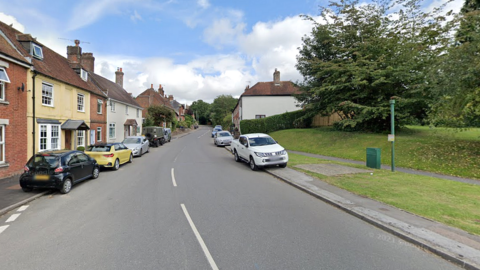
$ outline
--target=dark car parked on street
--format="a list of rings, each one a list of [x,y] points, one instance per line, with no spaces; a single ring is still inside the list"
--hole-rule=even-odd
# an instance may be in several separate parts
[[[40,152],[31,157],[24,168],[24,172],[20,177],[20,185],[23,191],[28,192],[35,188],[54,188],[65,194],[69,192],[74,184],[90,178],[99,178],[100,169],[95,159],[80,151],[72,150],[54,150],[48,151]]]

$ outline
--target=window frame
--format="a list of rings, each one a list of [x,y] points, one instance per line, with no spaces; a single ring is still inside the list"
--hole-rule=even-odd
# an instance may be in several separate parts
[[[4,81],[0,81],[0,101],[6,101],[5,92],[5,83]]]
[[[80,78],[81,76],[82,80],[87,81],[88,79],[88,72],[86,70],[82,69],[80,69]]]
[[[81,93],[77,93],[77,111],[80,112],[85,112],[85,95]],[[80,101],[81,99],[81,103]],[[81,109],[80,107],[81,105]]]
[[[137,109],[136,116],[138,119],[140,116],[140,109]]]
[[[6,154],[5,153],[5,133],[6,125],[2,124],[1,126],[0,124],[0,164],[4,164],[6,163],[5,158]]]
[[[46,82],[42,82],[42,104],[43,106],[54,107],[54,88],[53,84],[48,83]],[[45,96],[44,93],[44,86],[52,88],[51,89],[51,97]],[[50,104],[48,104],[44,103],[44,98],[49,98],[50,100]]]
[[[102,142],[102,135],[101,137],[102,133],[102,129],[101,127],[97,127],[96,134],[96,140],[100,142],[101,140]]]
[[[114,101],[110,101],[111,111],[111,112],[115,112],[116,111],[115,108],[115,102]]]
[[[116,137],[116,123],[109,123],[109,139],[115,139]],[[113,137],[112,134],[112,127],[113,129]]]
[[[126,113],[124,114],[129,115],[128,112],[128,105],[126,105],[125,109],[126,107],[125,112]]]
[[[32,55],[35,59],[36,58],[40,60],[43,60],[44,56],[43,58],[43,51],[42,47],[34,43],[32,43]],[[37,48],[38,50],[38,51],[36,50]],[[39,55],[38,53],[39,51]]]
[[[61,125],[55,124],[39,124],[38,134],[39,136],[38,140],[39,144],[39,152],[43,151],[52,150],[60,150],[61,146]],[[56,140],[57,147],[55,148],[52,147],[53,143],[53,139],[57,139]],[[45,134],[46,136],[42,137],[42,132],[46,133]],[[42,139],[45,139],[45,142],[42,144]],[[55,131],[57,136],[53,136]],[[41,145],[45,145],[44,149]],[[41,128],[45,127],[44,131]]]
[[[266,115],[255,115],[255,119],[259,119],[266,118]]]
[[[99,99],[97,99],[97,114],[103,114],[103,100]]]
[[[77,144],[76,145],[77,147],[81,146],[85,147],[85,130],[77,130],[76,139]]]

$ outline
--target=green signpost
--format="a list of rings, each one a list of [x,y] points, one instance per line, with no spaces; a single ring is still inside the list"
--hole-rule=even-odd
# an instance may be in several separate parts
[[[395,100],[393,99],[390,100],[391,114],[391,133],[389,137],[389,141],[391,141],[391,171],[393,172],[395,171],[394,152],[395,135],[394,120],[394,110]]]

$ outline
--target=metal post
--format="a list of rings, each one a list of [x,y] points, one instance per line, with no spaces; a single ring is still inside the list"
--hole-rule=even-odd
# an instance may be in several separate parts
[[[394,172],[395,170],[394,151],[395,136],[394,119],[394,110],[395,100],[391,99],[390,101],[391,115],[391,135],[393,136],[393,140],[391,142],[391,171]]]

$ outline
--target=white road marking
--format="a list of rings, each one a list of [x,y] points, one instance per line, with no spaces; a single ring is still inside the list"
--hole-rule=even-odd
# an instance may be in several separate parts
[[[6,230],[9,226],[10,225],[6,225],[4,226],[0,226],[0,233],[1,233]]]
[[[175,163],[179,155],[183,152],[186,147],[185,145],[182,150],[178,153],[174,160]]]
[[[30,206],[27,205],[23,205],[25,206],[21,206],[17,211],[17,212],[21,212],[25,210]]]
[[[186,217],[194,233],[204,252],[207,258],[207,259],[211,266],[213,270],[217,270],[219,269],[216,264],[208,249],[192,220],[184,204],[181,204],[181,206]]]
[[[174,175],[174,168],[171,169],[171,175],[174,188],[175,187],[177,187],[177,186]]]
[[[8,222],[12,222],[16,220],[21,214],[20,213],[18,214],[13,214],[6,220],[7,224]]]
[[[207,132],[203,134],[196,138],[201,138],[202,137],[208,133],[209,133],[208,130]]]

